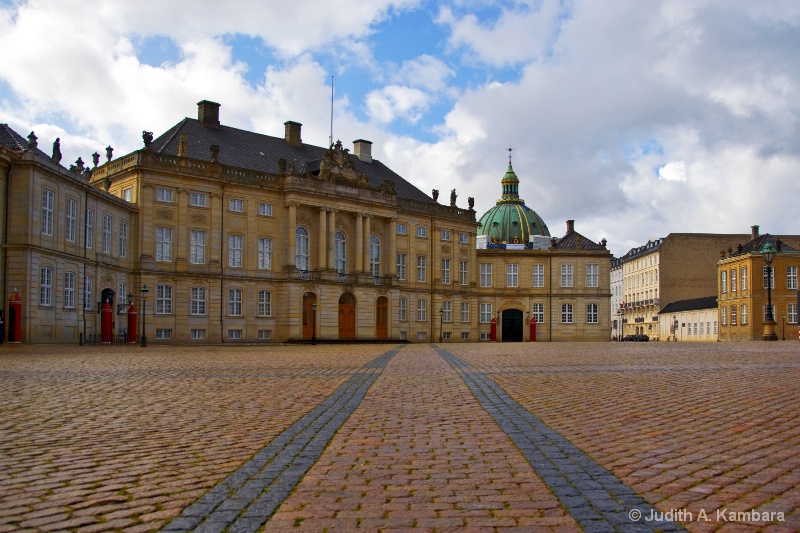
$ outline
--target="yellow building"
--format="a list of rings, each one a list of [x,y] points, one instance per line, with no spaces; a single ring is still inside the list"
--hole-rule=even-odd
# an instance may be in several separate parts
[[[372,142],[355,140],[352,153],[339,142],[327,148],[302,143],[300,123],[286,122],[282,139],[222,125],[217,103],[201,101],[197,119],[185,118],[159,136],[143,131],[143,148],[115,159],[109,146],[103,165],[95,153],[91,169],[78,161],[68,169],[61,166],[57,142],[51,156],[41,151],[33,134],[26,140],[6,126],[0,127],[0,161],[10,231],[4,231],[4,299],[7,314],[12,293],[19,294],[21,309],[15,319],[22,342],[75,342],[92,339],[113,327],[113,339],[146,333],[151,342],[281,342],[299,340],[361,340],[384,339],[416,341],[531,340],[530,321],[537,323],[535,340],[607,340],[609,335],[609,251],[575,232],[571,220],[562,239],[533,228],[515,242],[477,243],[486,233],[477,221],[471,198],[468,208],[457,207],[455,189],[448,204],[439,203],[437,190],[429,197],[372,156]],[[510,167],[502,182],[505,206],[525,207],[523,201],[508,197],[509,179],[517,179]],[[127,331],[129,320],[128,310],[137,310],[136,332]],[[107,303],[113,310],[113,319],[107,323]]]
[[[717,262],[717,272],[720,332],[719,339],[723,341],[761,340],[764,333],[764,323],[768,313],[768,300],[771,299],[776,339],[793,339],[797,336],[798,270],[800,263],[800,251],[786,243],[800,243],[800,236],[774,236],[769,234],[759,235],[759,226],[753,226],[752,238],[734,249],[723,250],[722,256]],[[768,243],[776,250],[770,271],[761,252]]]

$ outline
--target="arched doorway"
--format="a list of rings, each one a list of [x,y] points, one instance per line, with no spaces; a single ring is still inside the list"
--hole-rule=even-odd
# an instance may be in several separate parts
[[[314,332],[316,325],[316,294],[309,292],[304,294],[302,305],[302,339],[310,339],[314,336]]]
[[[343,293],[339,300],[338,320],[339,328],[339,339],[356,339],[355,329],[356,301],[354,297],[351,293]]]
[[[376,339],[384,339],[388,338],[388,299],[384,296],[380,296],[376,302],[376,334],[375,332]]]
[[[508,309],[502,312],[502,338],[503,342],[522,342],[523,338],[523,311],[516,309]]]

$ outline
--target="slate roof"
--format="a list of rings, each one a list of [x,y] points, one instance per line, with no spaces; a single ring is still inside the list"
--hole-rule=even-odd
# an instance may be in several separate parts
[[[571,231],[558,241],[556,245],[556,249],[563,250],[577,250],[577,243],[580,242],[580,250],[605,250],[602,246],[592,241],[579,233],[575,231]]]
[[[28,147],[28,139],[24,137],[11,128],[8,124],[0,124],[0,146],[4,146],[16,151],[25,151]],[[50,158],[50,154],[47,154],[37,147],[36,151],[39,155]]]
[[[297,173],[319,168],[319,162],[328,149],[304,143],[300,146],[292,146],[282,138],[257,133],[223,125],[217,128],[205,126],[197,119],[185,118],[153,141],[151,147],[155,152],[177,156],[180,137],[185,134],[188,142],[187,157],[202,160],[210,160],[210,146],[214,144],[220,147],[218,161],[224,165],[277,174],[279,159],[285,159],[288,164],[293,164]],[[386,180],[394,181],[397,196],[414,200],[431,202],[432,198],[427,195],[376,159],[370,163],[362,161],[351,153],[350,158],[354,162],[356,173],[364,172],[371,186],[378,187]]]
[[[731,257],[755,252],[760,253],[761,248],[768,243],[777,249],[779,248],[778,241],[780,241],[780,252],[797,252],[798,250],[788,245],[785,240],[787,236],[776,236],[767,233],[752,239],[743,245],[741,250],[737,249],[731,255]],[[795,236],[788,236],[789,237],[797,237]]]
[[[690,311],[717,308],[717,295],[703,297],[684,300],[682,300],[675,302],[671,302],[661,309],[658,314],[664,314],[688,311]]]

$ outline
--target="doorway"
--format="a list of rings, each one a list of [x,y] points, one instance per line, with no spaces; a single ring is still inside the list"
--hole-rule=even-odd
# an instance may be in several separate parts
[[[343,293],[339,300],[338,320],[339,328],[339,339],[356,339],[355,328],[356,302],[354,297],[351,293]]]
[[[316,316],[315,317],[316,309],[316,294],[309,292],[304,294],[302,305],[302,339],[311,339],[314,335]]]
[[[388,300],[385,296],[381,296],[377,299],[376,306],[376,339],[386,339],[388,336]]]
[[[522,342],[523,338],[523,313],[521,310],[513,309],[508,309],[502,312],[502,338],[503,342]]]

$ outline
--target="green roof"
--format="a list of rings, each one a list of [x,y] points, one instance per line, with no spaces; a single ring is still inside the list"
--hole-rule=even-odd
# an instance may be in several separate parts
[[[478,232],[479,237],[485,235],[489,237],[492,243],[527,243],[532,235],[550,236],[549,230],[544,222],[536,212],[526,206],[524,201],[518,197],[518,187],[519,181],[509,161],[508,168],[502,180],[502,197],[496,202],[496,206],[490,209],[480,218]]]

